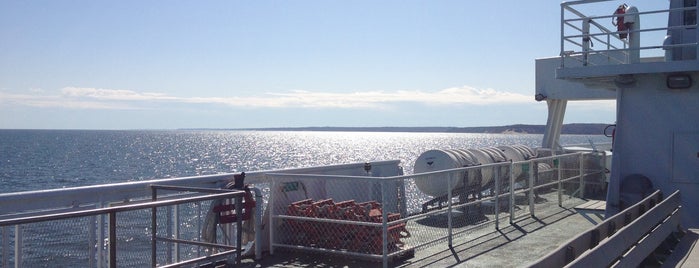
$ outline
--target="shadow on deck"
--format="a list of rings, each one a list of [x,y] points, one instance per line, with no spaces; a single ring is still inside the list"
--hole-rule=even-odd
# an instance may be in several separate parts
[[[389,263],[389,267],[519,267],[526,266],[555,249],[562,243],[602,221],[603,212],[592,210],[579,210],[553,206],[541,211],[538,218],[525,217],[496,231],[493,224],[489,225],[493,228],[484,228],[478,232],[455,238],[453,244],[456,255],[449,249],[447,241],[416,249],[414,257],[395,260]],[[256,261],[249,259],[244,260],[241,267],[382,267],[382,262],[362,260],[332,255],[290,251],[276,251],[274,255],[265,255],[262,260]]]

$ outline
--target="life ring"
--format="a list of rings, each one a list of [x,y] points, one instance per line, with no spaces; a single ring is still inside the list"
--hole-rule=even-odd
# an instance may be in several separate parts
[[[627,31],[626,33],[627,28],[624,22],[624,16],[628,7],[627,4],[622,4],[616,9],[614,13],[615,17],[612,17],[612,24],[617,27],[617,30],[619,34],[619,38],[622,39],[626,39],[628,35]]]
[[[252,193],[248,185],[242,186],[242,179],[235,184],[231,183],[225,186],[225,189],[241,189],[245,191],[243,198],[243,208],[240,216],[243,223],[242,230],[242,243],[241,256],[246,256],[254,254],[255,232],[255,218],[253,217],[255,210],[256,202]],[[235,211],[235,204],[226,204],[226,199],[219,199],[211,202],[211,205],[206,216],[202,230],[202,241],[210,243],[216,243],[216,230],[218,225],[237,222],[238,216]],[[215,252],[217,249],[210,247],[207,249]],[[226,234],[225,228],[220,229]],[[244,178],[244,173],[239,176]]]

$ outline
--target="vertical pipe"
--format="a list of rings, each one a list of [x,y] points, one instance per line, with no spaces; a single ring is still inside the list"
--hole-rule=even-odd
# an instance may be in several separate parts
[[[180,228],[179,219],[180,205],[178,204],[174,206],[173,225],[173,233],[175,237],[175,239],[180,239]],[[180,254],[180,250],[179,243],[175,242],[177,243],[174,243],[174,254],[175,262],[180,262],[181,258]]]
[[[116,253],[117,249],[116,220],[116,212],[112,210],[109,214],[109,268],[117,268],[117,258]],[[155,263],[152,265],[155,266]]]
[[[565,8],[564,7],[565,3],[561,3],[560,20],[560,39],[559,37],[560,43],[560,51],[559,56],[560,54],[561,60],[560,67],[563,68],[565,67],[564,43],[564,26],[565,26],[564,22],[565,18],[564,16],[565,12]]]
[[[87,241],[88,245],[88,267],[95,267],[95,252],[96,252],[95,248],[97,244],[96,237],[96,229],[97,216],[92,216],[88,217],[88,237]]]
[[[558,203],[559,207],[562,207],[562,185],[561,178],[562,174],[561,167],[562,169],[561,157],[557,157],[559,158],[554,159],[554,166],[556,167],[557,171],[558,191],[557,189],[558,199]]]
[[[584,18],[582,28],[582,42],[583,66],[588,66],[589,62],[590,40],[589,33],[590,35],[590,21],[588,18]]]
[[[387,218],[388,213],[386,205],[387,199],[387,189],[385,180],[380,180],[381,194],[382,219],[382,257],[383,267],[386,268],[388,267],[388,233],[387,235],[388,229],[388,216]]]
[[[535,189],[535,180],[534,180],[536,165],[538,164],[533,160],[529,161],[529,163],[530,167],[529,168],[529,174],[528,178],[529,184],[529,205],[530,215],[531,217],[535,217]]]
[[[612,57],[610,52],[608,52],[612,49],[611,44],[611,39],[612,33],[610,32],[606,34],[607,41],[606,39],[607,45],[606,49],[607,51],[606,55],[607,57],[607,64],[616,64],[612,62],[613,57]]]
[[[235,262],[236,266],[241,263],[242,257],[241,251],[242,245],[242,237],[243,233],[242,228],[242,221],[243,217],[242,208],[242,197],[238,196],[235,198],[235,202],[236,220],[237,218],[236,225],[236,258]]]
[[[496,168],[496,173],[494,185],[495,189],[494,211],[495,217],[495,226],[496,230],[499,230],[499,212],[500,188],[501,174],[501,170],[502,166],[498,166],[497,170]]]
[[[452,191],[451,180],[454,176],[453,172],[448,174],[447,179],[447,193],[448,201],[447,199],[448,210],[447,214],[448,224],[448,245],[450,249],[453,247],[453,241],[452,237],[453,233],[452,226],[453,213],[452,208]]]
[[[157,263],[157,256],[156,258],[157,250],[157,241],[156,243],[157,235],[157,207],[153,207],[151,210],[151,267],[156,267]],[[151,187],[152,195],[152,201],[157,201],[157,190],[155,187]],[[110,257],[111,255],[111,232],[114,227],[111,226],[112,219],[110,217]]]
[[[197,202],[195,206],[197,207],[197,229],[198,235],[197,237],[201,238],[202,236],[202,204],[201,200],[200,202]],[[197,246],[197,257],[200,257],[201,255],[201,248],[203,247]]]
[[[585,191],[584,172],[584,155],[581,151],[581,153],[579,153],[579,166],[580,186],[580,197],[581,199],[585,197]]]
[[[22,226],[20,225],[16,225],[15,228],[15,267],[19,268],[22,267],[22,257],[23,237],[23,233]]]
[[[274,203],[275,205],[274,200],[275,193],[277,189],[277,185],[276,181],[272,180],[270,191],[269,200],[268,206],[270,211],[269,214],[269,218],[268,222],[269,222],[270,244],[269,248],[270,254],[270,255],[274,255],[274,245],[276,241],[275,242],[274,233],[275,229],[274,216],[275,210]],[[265,176],[265,181],[268,181],[266,177],[268,176],[265,173],[264,178]]]
[[[510,187],[509,205],[510,221],[509,219],[510,224],[514,223],[514,214],[515,198],[514,194],[515,188],[514,166],[514,162],[511,162],[510,173],[509,177],[510,183],[509,187]]]
[[[172,206],[166,206],[168,207],[164,207],[166,213],[165,228],[166,228],[165,235],[168,239],[173,237],[173,230],[172,226],[173,218]],[[166,253],[165,255],[166,263],[172,263],[173,259],[173,243],[171,242],[165,242],[166,247],[165,251]]]
[[[105,267],[106,260],[105,259],[105,229],[106,215],[102,214],[97,216],[97,241],[98,245],[97,254],[97,267]],[[97,206],[100,208],[105,207],[105,203],[101,199]]]

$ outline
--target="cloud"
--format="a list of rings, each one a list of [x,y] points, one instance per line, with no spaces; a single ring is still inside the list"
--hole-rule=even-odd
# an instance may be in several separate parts
[[[349,92],[345,93],[333,92],[316,92],[299,90],[287,92],[271,92],[256,96],[222,97],[183,97],[171,96],[163,93],[141,92],[131,90],[71,87],[66,87],[60,90],[60,94],[54,95],[46,95],[46,91],[30,90],[30,94],[12,94],[0,92],[0,102],[10,102],[21,105],[37,107],[57,107],[79,109],[146,109],[157,103],[208,104],[217,104],[238,107],[261,108],[283,108],[287,107],[318,108],[371,108],[380,109],[393,104],[416,103],[428,105],[482,105],[514,103],[533,103],[533,98],[525,95],[491,89],[482,90],[464,86],[449,88],[433,92],[427,91],[413,90]]]
[[[128,90],[101,89],[93,88],[87,88],[67,87],[60,90],[62,95],[69,98],[88,98],[98,100],[134,101],[172,100],[176,100],[177,98],[167,96],[161,93],[139,93],[134,91]]]
[[[99,109],[122,110],[129,110],[140,109],[140,108],[124,103],[114,103],[90,100],[77,100],[63,97],[59,95],[53,95],[45,96],[33,94],[12,94],[0,92],[0,103],[10,103],[25,106],[44,108],[57,108],[80,109]]]

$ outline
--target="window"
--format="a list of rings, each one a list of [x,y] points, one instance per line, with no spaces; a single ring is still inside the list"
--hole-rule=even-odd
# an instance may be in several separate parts
[[[689,26],[695,26],[697,23],[697,19],[696,17],[697,13],[696,9],[694,10],[685,10],[684,13],[684,25]],[[696,7],[697,5],[697,1],[695,0],[684,0],[684,7]]]

